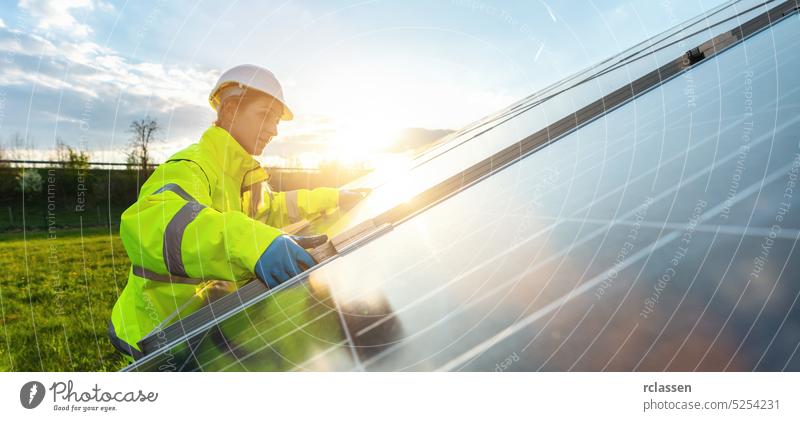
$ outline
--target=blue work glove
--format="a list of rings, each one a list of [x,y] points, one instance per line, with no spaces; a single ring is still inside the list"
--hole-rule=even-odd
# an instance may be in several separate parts
[[[255,266],[254,271],[257,277],[267,284],[269,288],[273,288],[311,267],[315,265],[315,262],[310,254],[291,237],[287,235],[281,235],[274,240],[263,253],[258,260]],[[302,241],[305,239],[316,237],[298,237]]]
[[[340,209],[346,211],[352,208],[359,202],[365,198],[372,190],[368,188],[359,188],[357,189],[344,189],[339,191],[339,205]]]

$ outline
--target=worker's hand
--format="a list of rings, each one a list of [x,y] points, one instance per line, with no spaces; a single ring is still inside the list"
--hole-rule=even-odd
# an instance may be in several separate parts
[[[357,189],[344,189],[339,191],[339,205],[340,209],[346,211],[352,208],[359,202],[365,198],[372,190],[368,188],[359,188]]]
[[[264,282],[271,288],[273,288],[311,267],[315,265],[313,258],[304,248],[299,245],[290,237],[286,235],[281,235],[274,240],[267,248],[256,263],[254,270],[256,276]]]

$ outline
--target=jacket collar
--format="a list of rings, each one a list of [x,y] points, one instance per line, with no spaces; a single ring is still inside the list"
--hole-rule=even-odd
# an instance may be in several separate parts
[[[246,173],[261,168],[261,164],[255,159],[224,129],[214,125],[207,129],[202,136],[200,142],[200,146],[209,150],[214,158],[220,163],[223,173],[228,176],[241,183]]]

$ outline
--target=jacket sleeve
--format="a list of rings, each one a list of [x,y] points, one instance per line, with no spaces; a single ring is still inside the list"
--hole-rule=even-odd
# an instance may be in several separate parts
[[[302,189],[283,192],[272,192],[268,190],[263,195],[262,204],[254,218],[274,227],[284,227],[304,219],[311,220],[338,206],[339,192],[337,188],[317,188],[312,190]]]
[[[252,219],[238,211],[221,212],[211,208],[210,182],[200,167],[191,161],[170,161],[158,167],[143,186],[138,200],[121,215],[120,232],[124,247],[133,264],[158,274],[189,278],[241,281],[252,278],[255,265],[262,253],[275,238],[283,233],[279,230]]]

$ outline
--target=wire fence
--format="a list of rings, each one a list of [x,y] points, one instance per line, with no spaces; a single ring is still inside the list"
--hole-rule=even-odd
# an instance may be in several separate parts
[[[28,160],[6,159],[0,159],[0,166],[6,166],[24,168],[71,168],[74,164],[66,161],[46,160]],[[135,164],[119,162],[96,162],[92,161],[85,163],[87,169],[141,169],[141,164]],[[270,167],[265,167],[272,171],[284,173],[299,173],[318,174],[329,170],[317,168],[291,167]],[[370,169],[362,168],[358,168],[336,167],[335,171],[353,175],[360,175],[370,172]],[[148,170],[152,170],[162,163],[153,163],[147,165]]]

